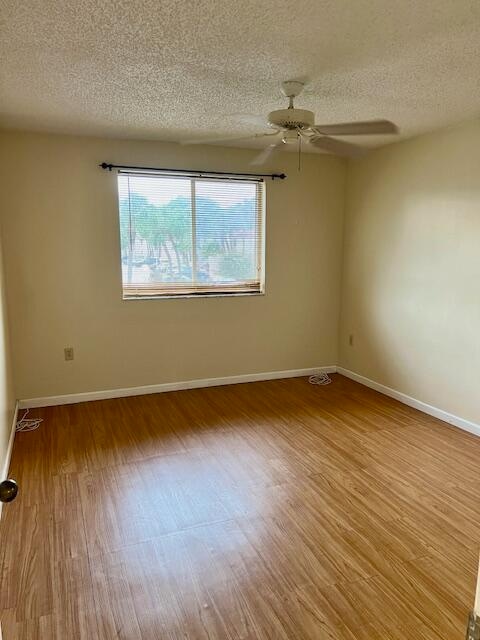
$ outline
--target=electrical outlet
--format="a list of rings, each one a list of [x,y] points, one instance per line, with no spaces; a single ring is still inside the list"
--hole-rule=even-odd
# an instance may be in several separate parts
[[[64,357],[66,361],[70,361],[74,360],[74,351],[73,347],[68,347],[64,348]]]
[[[350,346],[354,346],[354,336],[355,335],[351,334],[349,336],[349,344]]]

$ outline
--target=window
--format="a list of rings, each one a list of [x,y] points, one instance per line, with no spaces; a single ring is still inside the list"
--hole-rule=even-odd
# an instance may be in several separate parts
[[[263,293],[264,257],[263,240],[264,218],[264,181],[256,179],[224,178],[120,172],[118,178],[123,299]]]

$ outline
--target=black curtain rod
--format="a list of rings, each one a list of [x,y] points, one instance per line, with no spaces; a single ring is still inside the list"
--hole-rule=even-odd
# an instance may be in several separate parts
[[[117,169],[159,172],[171,173],[176,174],[176,173],[185,175],[186,177],[190,174],[201,176],[223,176],[230,177],[230,179],[243,178],[264,178],[279,179],[283,180],[287,177],[285,173],[279,174],[264,174],[234,173],[215,171],[202,171],[194,170],[172,169],[145,167],[131,166],[117,165],[103,162],[99,165],[102,169],[112,171],[112,169]]]

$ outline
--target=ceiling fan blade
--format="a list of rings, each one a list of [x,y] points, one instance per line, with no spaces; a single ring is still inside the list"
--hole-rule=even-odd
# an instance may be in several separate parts
[[[311,144],[318,148],[339,156],[352,158],[364,156],[367,152],[367,149],[361,147],[356,145],[332,138],[325,136],[314,136],[309,139]]]
[[[227,136],[221,136],[209,138],[200,138],[184,140],[178,141],[182,145],[209,144],[220,142],[237,141],[253,139],[270,135],[273,135],[266,133],[264,134],[253,134],[246,136],[237,135]]]
[[[387,120],[374,120],[370,121],[321,125],[314,125],[312,129],[322,135],[365,135],[388,134],[394,134],[398,133],[398,128],[394,123]]]
[[[261,151],[250,163],[250,165],[258,166],[265,164],[276,151],[278,151],[283,143],[281,140],[276,143],[271,144]]]

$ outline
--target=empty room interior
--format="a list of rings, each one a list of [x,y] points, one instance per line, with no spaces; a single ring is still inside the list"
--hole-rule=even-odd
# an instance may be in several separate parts
[[[7,640],[451,640],[480,639],[480,82],[480,5],[478,0],[337,0],[183,2],[167,0],[0,1],[0,638]]]

